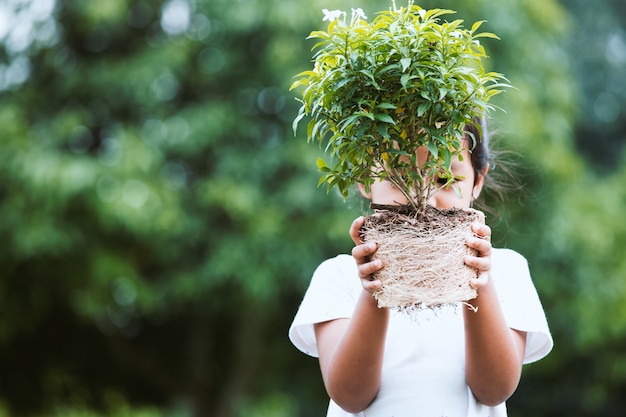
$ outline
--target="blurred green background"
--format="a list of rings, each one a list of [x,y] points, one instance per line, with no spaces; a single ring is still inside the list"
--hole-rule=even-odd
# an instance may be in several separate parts
[[[310,31],[324,28],[322,9],[362,7],[369,17],[391,5],[388,0],[292,0],[1,0],[0,11],[0,416],[277,417],[323,417],[327,402],[316,361],[298,352],[287,340],[287,331],[314,268],[322,259],[352,249],[347,230],[352,219],[366,210],[357,198],[346,201],[317,187],[315,160],[321,150],[306,143],[303,130],[295,138],[290,126],[299,106],[288,89],[294,75],[309,67],[312,42],[305,39]],[[490,68],[505,74],[516,88],[497,98],[506,111],[493,114],[498,146],[508,152],[524,191],[516,192],[489,217],[498,245],[514,248],[527,257],[555,339],[555,349],[546,359],[525,367],[520,387],[509,403],[510,416],[622,416],[626,405],[626,179],[626,6],[623,0],[421,1],[420,6],[453,8],[469,24],[487,19],[482,29],[500,34],[501,41],[486,40]]]

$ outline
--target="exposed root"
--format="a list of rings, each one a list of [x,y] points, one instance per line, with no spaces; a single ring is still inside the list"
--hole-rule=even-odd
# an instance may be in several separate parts
[[[470,287],[469,281],[477,275],[477,270],[464,264],[463,259],[465,255],[476,253],[465,244],[467,234],[471,233],[470,224],[478,219],[478,215],[472,212],[456,209],[441,211],[429,206],[423,215],[424,219],[419,221],[415,216],[384,210],[366,218],[363,230],[364,240],[377,242],[378,248],[372,259],[382,259],[384,266],[374,277],[382,281],[382,288],[375,294],[379,307],[388,307],[408,312],[471,300],[477,296],[476,290]]]

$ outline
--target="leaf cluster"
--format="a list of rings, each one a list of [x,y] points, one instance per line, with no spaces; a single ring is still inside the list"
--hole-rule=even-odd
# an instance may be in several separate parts
[[[408,6],[379,12],[370,24],[355,10],[348,22],[346,12],[335,14],[326,31],[313,31],[308,38],[319,40],[314,46],[313,69],[299,73],[290,88],[303,87],[300,110],[293,124],[294,132],[305,115],[310,117],[307,127],[307,140],[319,142],[330,157],[330,164],[320,158],[317,166],[323,172],[318,185],[326,184],[329,189],[337,187],[345,198],[354,184],[362,182],[368,189],[375,180],[389,180],[401,191],[418,212],[422,211],[430,196],[440,188],[453,186],[456,180],[451,170],[451,163],[455,157],[461,157],[466,133],[463,128],[476,117],[485,115],[495,107],[488,101],[508,85],[502,74],[485,71],[482,61],[487,56],[479,38],[497,38],[495,34],[478,31],[484,21],[475,22],[470,29],[463,28],[463,20],[442,21],[443,16],[456,13],[446,9],[425,10],[409,1]],[[416,150],[425,147],[428,151],[426,161],[417,161]]]

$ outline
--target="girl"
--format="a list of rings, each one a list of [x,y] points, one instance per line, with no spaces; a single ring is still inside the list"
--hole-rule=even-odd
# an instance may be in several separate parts
[[[541,304],[531,279],[526,259],[512,250],[492,248],[490,230],[481,213],[481,221],[471,225],[475,236],[468,236],[466,244],[478,252],[477,256],[466,256],[464,262],[480,271],[470,283],[478,292],[477,298],[469,301],[471,308],[460,303],[435,310],[422,310],[413,316],[378,306],[373,294],[382,284],[371,275],[385,266],[379,261],[370,261],[370,257],[377,249],[376,242],[362,242],[359,231],[363,223],[363,217],[356,218],[349,230],[355,245],[351,255],[341,255],[323,262],[317,269],[289,331],[290,340],[300,350],[319,359],[323,381],[331,400],[326,417],[463,417],[506,417],[505,401],[513,394],[520,380],[522,365],[544,358],[552,348],[553,342]],[[451,188],[438,191],[428,203],[441,209],[454,207],[468,209],[480,194],[488,177],[488,141],[475,126],[468,126],[478,143],[472,151],[464,150],[463,157],[453,162],[452,167],[462,198]],[[368,192],[360,185],[360,193],[375,204],[406,204],[402,194],[388,181],[376,181]],[[418,152],[418,161],[425,156]]]

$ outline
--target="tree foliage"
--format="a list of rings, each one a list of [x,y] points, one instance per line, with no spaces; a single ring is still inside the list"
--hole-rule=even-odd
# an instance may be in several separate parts
[[[361,9],[353,9],[349,22],[345,11],[326,12],[325,20],[330,20],[327,31],[312,31],[308,38],[316,39],[313,68],[298,75],[291,88],[303,86],[300,111],[294,122],[294,131],[305,116],[311,116],[306,130],[308,140],[322,143],[331,159],[331,165],[319,158],[318,166],[323,173],[319,183],[336,188],[346,197],[358,182],[368,189],[375,180],[387,179],[404,195],[416,214],[423,215],[427,201],[440,188],[454,187],[456,180],[451,169],[452,160],[461,156],[467,126],[486,116],[494,107],[487,102],[506,87],[502,74],[485,71],[483,61],[487,56],[479,38],[498,38],[493,33],[477,31],[483,22],[479,21],[466,30],[460,18],[449,23],[447,17],[455,11],[438,9],[427,10],[408,1],[408,5],[379,11],[370,23]],[[425,161],[418,163],[416,155],[419,148],[428,149]]]
[[[289,80],[283,76],[281,66],[291,66],[290,27],[275,26],[244,13],[271,12],[273,4],[258,3],[239,8],[238,15],[224,14],[226,2],[106,2],[97,7],[80,1],[58,3],[52,17],[56,23],[56,43],[23,51],[19,55],[30,62],[31,74],[22,84],[5,89],[0,100],[0,119],[4,127],[1,157],[2,233],[5,238],[0,261],[4,274],[0,289],[3,320],[0,332],[1,374],[12,376],[1,391],[12,414],[41,411],[64,403],[106,408],[105,392],[118,391],[133,402],[170,406],[179,402],[193,415],[232,415],[290,382],[269,376],[276,372],[296,378],[301,371],[288,361],[297,358],[295,352],[282,361],[286,347],[283,336],[309,272],[318,260],[340,250],[344,212],[338,202],[315,190],[315,180],[307,163],[316,153],[293,144],[288,121],[298,109],[286,97]],[[296,389],[307,399],[307,386]]]
[[[2,241],[0,293],[0,415],[23,416],[86,415],[207,416],[315,416],[324,413],[326,399],[316,361],[296,352],[285,335],[314,266],[325,257],[351,250],[347,230],[360,208],[317,189],[314,162],[321,152],[294,138],[290,126],[298,107],[288,91],[292,75],[305,69],[311,44],[304,38],[321,23],[323,8],[345,7],[330,0],[305,3],[269,1],[228,2],[224,0],[111,0],[104,2],[68,0],[23,2],[0,33],[0,127],[0,228]],[[509,403],[510,416],[621,416],[626,375],[623,347],[626,340],[625,227],[620,220],[626,204],[626,160],[613,144],[610,169],[597,174],[575,150],[596,148],[595,132],[619,132],[601,142],[618,144],[624,125],[601,129],[580,115],[577,103],[594,92],[593,86],[576,87],[578,47],[569,43],[582,29],[575,16],[585,16],[587,3],[546,1],[509,2],[428,0],[419,5],[455,9],[465,21],[488,20],[483,26],[503,39],[497,42],[485,41],[495,67],[518,88],[496,98],[496,104],[505,109],[493,121],[501,147],[516,152],[526,197],[498,207],[502,221],[492,224],[500,243],[526,254],[556,341],[555,350],[545,359],[526,368],[520,387]],[[608,75],[620,61],[619,32],[615,32],[606,69]],[[599,14],[622,3],[616,0],[594,4]],[[380,2],[369,0],[357,5],[367,12],[380,9]],[[602,98],[594,114],[608,117]],[[19,2],[3,2],[4,13]]]

